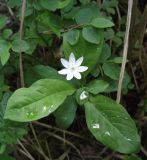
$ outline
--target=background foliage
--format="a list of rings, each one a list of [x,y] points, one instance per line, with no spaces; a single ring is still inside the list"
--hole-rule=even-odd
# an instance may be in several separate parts
[[[1,11],[0,16],[0,120],[0,158],[4,160],[23,159],[56,159],[62,160],[63,159],[113,159],[136,160],[143,159],[147,156],[146,147],[146,79],[146,52],[145,48],[146,42],[146,37],[145,33],[147,16],[147,6],[145,9],[145,2],[139,2],[135,0],[133,6],[129,48],[128,62],[123,83],[123,94],[122,103],[125,107],[116,103],[115,100],[122,58],[123,42],[125,33],[127,0],[109,0],[105,1],[85,0],[27,0],[24,19],[23,38],[20,37],[20,27],[22,4],[22,0],[6,0],[0,2]],[[61,68],[60,59],[62,57],[68,58],[71,52],[75,54],[76,58],[83,56],[84,60],[83,65],[88,66],[88,70],[82,74],[83,79],[81,81],[73,80],[69,82],[57,72]],[[20,54],[22,53],[25,88],[21,88],[20,80]],[[88,98],[81,100],[79,97],[85,90]],[[140,148],[140,135],[143,140]]]

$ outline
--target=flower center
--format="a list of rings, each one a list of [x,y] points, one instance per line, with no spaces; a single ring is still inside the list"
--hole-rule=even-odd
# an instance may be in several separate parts
[[[74,71],[76,70],[76,67],[75,66],[71,66],[71,70]]]

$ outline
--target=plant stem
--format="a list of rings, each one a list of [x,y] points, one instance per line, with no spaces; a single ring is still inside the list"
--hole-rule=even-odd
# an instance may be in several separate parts
[[[118,86],[117,95],[117,99],[115,100],[119,103],[120,103],[121,95],[122,87],[123,77],[124,79],[125,68],[127,60],[128,47],[129,39],[129,34],[131,21],[132,9],[133,4],[133,0],[129,0],[128,3],[128,10],[127,17],[126,32],[124,42],[123,57],[121,68],[119,79]]]
[[[26,8],[26,0],[23,0],[22,3],[21,15],[20,24],[20,40],[24,39],[23,38],[23,27],[24,19]],[[19,60],[20,74],[20,79],[21,87],[24,87],[25,85],[24,80],[23,65],[22,55],[21,50],[19,56]]]

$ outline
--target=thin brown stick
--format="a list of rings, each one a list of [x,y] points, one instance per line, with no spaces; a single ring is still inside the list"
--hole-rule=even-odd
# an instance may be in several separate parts
[[[24,39],[23,38],[23,29],[24,19],[26,8],[26,0],[23,0],[22,3],[21,15],[20,24],[20,40]],[[21,87],[24,87],[25,85],[24,80],[23,65],[22,55],[21,50],[19,56],[19,60],[20,74],[20,79]]]
[[[147,158],[147,150],[142,146],[141,145],[141,150],[144,154]]]
[[[33,121],[32,123],[46,128],[49,129],[53,129],[63,133],[64,132],[66,134],[72,135],[73,136],[78,137],[85,140],[85,138],[84,137],[79,135],[75,133],[73,133],[69,131],[65,130],[55,127],[52,126],[48,124],[42,123],[37,121]]]
[[[84,160],[84,158],[81,153],[79,149],[72,143],[70,141],[66,140],[61,137],[50,132],[46,132],[48,135],[53,137],[63,142],[64,142],[73,148],[74,148],[81,158],[83,160]]]
[[[136,87],[137,93],[140,93],[140,90],[137,80],[134,69],[132,63],[130,63],[130,67],[131,67],[132,74],[134,81]]]
[[[127,61],[128,46],[129,40],[129,34],[131,21],[132,9],[133,4],[133,0],[129,0],[128,3],[128,10],[127,17],[126,32],[124,42],[123,57],[121,68],[119,79],[118,86],[117,95],[117,99],[115,100],[119,103],[121,98],[122,84],[124,76],[126,63]]]
[[[22,148],[24,152],[25,154],[26,152],[27,158],[28,156],[31,160],[35,160],[25,147],[21,142],[22,141],[18,140],[18,143]]]

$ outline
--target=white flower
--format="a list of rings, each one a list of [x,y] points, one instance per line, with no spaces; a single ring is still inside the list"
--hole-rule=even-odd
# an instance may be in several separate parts
[[[81,75],[80,72],[83,72],[87,70],[89,68],[86,66],[79,66],[81,65],[83,61],[83,57],[81,57],[77,60],[76,60],[74,55],[72,52],[69,57],[69,61],[68,61],[65,59],[61,58],[61,62],[62,64],[65,68],[59,71],[58,72],[58,73],[63,75],[67,75],[66,78],[68,80],[70,80],[74,77],[78,79],[81,79]]]

